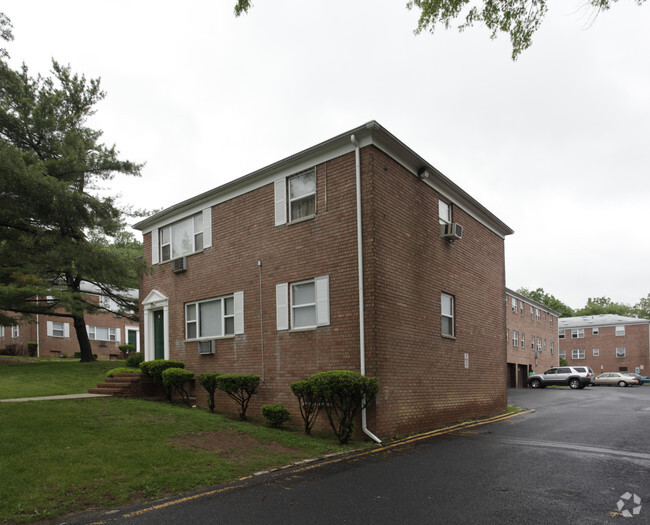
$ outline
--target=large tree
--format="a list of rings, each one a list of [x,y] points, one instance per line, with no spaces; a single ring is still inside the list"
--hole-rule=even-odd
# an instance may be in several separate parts
[[[595,298],[588,298],[587,303],[584,308],[577,310],[575,316],[586,316],[608,314],[612,314],[631,317],[635,315],[634,309],[628,305],[621,303],[617,303],[613,301],[608,297],[597,297]]]
[[[561,317],[570,317],[574,315],[574,310],[551,294],[545,292],[543,288],[538,288],[534,290],[530,290],[526,288],[521,288],[516,291],[522,295],[528,298],[536,301],[559,313]]]
[[[126,315],[132,315],[135,302],[126,292],[127,288],[137,286],[137,274],[141,264],[138,243],[125,232],[124,216],[112,196],[104,196],[99,192],[100,184],[118,174],[139,175],[141,165],[119,159],[115,146],[107,147],[99,141],[103,132],[87,127],[87,119],[95,113],[95,107],[105,96],[98,79],[88,80],[53,60],[52,77],[31,76],[25,64],[17,71],[7,64],[6,53],[0,53],[0,247],[0,309],[25,315],[48,314],[72,317],[83,362],[93,358],[83,314],[100,309],[83,291],[85,283],[92,284],[119,304]],[[0,38],[11,41],[10,22],[0,13]],[[5,315],[0,322],[11,322]]]
[[[512,59],[516,60],[519,55],[532,44],[532,37],[541,24],[547,11],[547,0],[408,0],[406,5],[408,9],[418,9],[420,13],[416,34],[426,31],[433,32],[439,28],[449,29],[455,20],[459,20],[458,30],[462,31],[476,24],[483,24],[490,32],[490,38],[494,39],[501,31],[509,36],[512,46]],[[581,4],[592,9],[594,16],[602,11],[608,10],[618,0],[584,0]],[[252,0],[237,0],[234,10],[236,16],[247,13],[252,6]],[[646,0],[633,0],[636,4],[641,5]]]

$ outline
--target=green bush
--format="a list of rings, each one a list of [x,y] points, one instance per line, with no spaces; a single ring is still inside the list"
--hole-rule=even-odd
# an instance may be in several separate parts
[[[34,342],[28,342],[27,345],[28,349],[28,353],[30,357],[34,357],[37,355],[38,347],[38,343]]]
[[[141,372],[139,368],[135,367],[118,367],[107,371],[105,375],[107,377],[113,377],[114,374],[119,373],[127,373],[140,374]]]
[[[282,428],[283,423],[291,419],[289,411],[283,405],[279,404],[273,404],[271,405],[266,405],[262,406],[262,414],[266,419],[271,427],[276,428]]]
[[[135,346],[128,344],[118,345],[119,350],[122,352],[124,358],[126,359],[129,355],[131,353],[135,351]]]
[[[162,378],[162,374],[166,369],[173,368],[184,368],[185,366],[183,362],[173,360],[157,359],[159,360],[146,361],[142,362],[139,367],[142,373],[152,378],[154,382],[162,384],[167,400],[171,401],[172,389],[167,388],[164,384]]]
[[[260,376],[249,374],[225,374],[217,376],[216,381],[217,388],[225,392],[230,397],[240,405],[239,416],[240,420],[245,421],[247,408],[251,397],[255,392],[261,380]]]
[[[186,405],[190,406],[189,399],[189,393],[185,388],[185,384],[194,378],[194,373],[188,370],[181,368],[166,368],[162,373],[162,383],[170,390],[175,389],[181,396]]]
[[[135,352],[129,354],[125,361],[127,367],[139,367],[140,363],[144,362],[144,357],[142,353],[140,352]]]
[[[298,400],[300,411],[304,424],[304,430],[306,435],[311,435],[311,430],[316,419],[320,411],[321,405],[320,401],[315,394],[311,383],[307,380],[295,382],[290,384],[290,388]]]
[[[357,372],[336,370],[315,374],[307,380],[310,384],[314,394],[320,401],[327,414],[332,428],[337,438],[341,444],[347,444],[354,431],[354,421],[356,416],[373,401],[379,390],[379,385],[376,378],[364,376]]]
[[[208,395],[208,407],[213,414],[214,412],[215,405],[214,396],[215,392],[217,388],[217,384],[216,379],[219,374],[217,373],[201,373],[197,375],[197,379],[202,387],[207,391]]]

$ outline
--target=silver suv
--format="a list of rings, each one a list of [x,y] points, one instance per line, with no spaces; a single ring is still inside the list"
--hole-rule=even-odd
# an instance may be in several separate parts
[[[541,374],[535,374],[528,377],[528,384],[533,388],[544,388],[549,385],[567,385],[574,389],[580,389],[585,387],[594,383],[594,372],[590,367],[584,366],[565,366],[563,367],[554,367]]]

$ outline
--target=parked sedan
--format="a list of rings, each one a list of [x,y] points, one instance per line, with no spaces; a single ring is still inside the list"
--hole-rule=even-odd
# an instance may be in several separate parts
[[[616,372],[610,372],[601,374],[595,378],[594,385],[598,386],[601,385],[610,385],[608,386],[617,385],[622,387],[627,386],[636,385],[640,384],[639,380],[635,377]]]
[[[650,377],[643,376],[637,373],[625,372],[623,373],[626,375],[635,377],[639,380],[639,384],[650,383]]]

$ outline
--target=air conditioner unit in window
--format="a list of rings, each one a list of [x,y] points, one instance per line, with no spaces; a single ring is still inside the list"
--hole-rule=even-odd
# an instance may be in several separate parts
[[[440,233],[441,237],[446,238],[452,240],[457,239],[461,239],[462,235],[463,229],[461,225],[457,223],[446,223],[440,225]]]
[[[187,261],[186,257],[183,257],[172,260],[172,270],[174,273],[178,273],[186,271],[187,267]]]
[[[198,353],[201,355],[215,354],[215,343],[214,339],[209,341],[200,341],[198,344]]]

